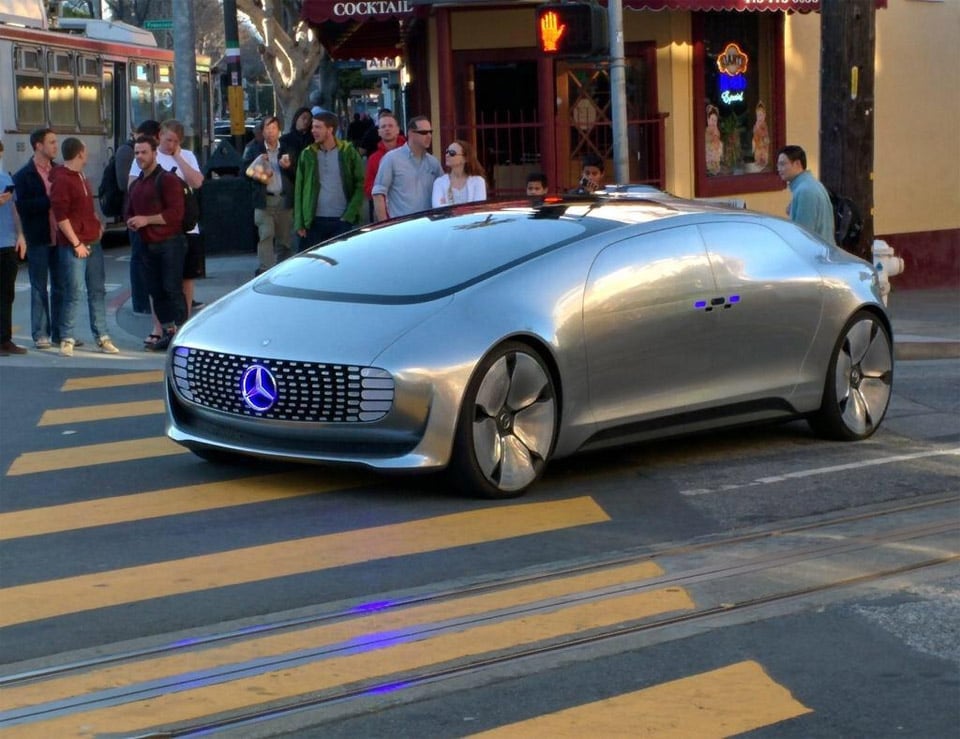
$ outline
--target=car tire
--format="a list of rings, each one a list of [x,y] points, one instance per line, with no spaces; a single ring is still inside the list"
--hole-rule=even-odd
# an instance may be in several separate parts
[[[887,410],[892,392],[893,372],[893,349],[889,331],[877,315],[869,311],[859,311],[847,322],[836,343],[827,371],[821,408],[808,420],[814,431],[825,438],[848,441],[865,439],[874,433],[879,426]]]
[[[505,499],[520,496],[540,477],[552,452],[557,434],[558,402],[552,375],[541,356],[530,347],[519,342],[507,342],[495,349],[479,364],[467,389],[459,417],[450,469],[454,483],[470,494],[489,499]]]

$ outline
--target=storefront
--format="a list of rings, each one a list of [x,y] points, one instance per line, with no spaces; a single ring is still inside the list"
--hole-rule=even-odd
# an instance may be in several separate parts
[[[630,181],[650,183],[684,196],[739,198],[756,210],[783,214],[789,196],[775,172],[776,151],[788,141],[805,147],[812,172],[819,173],[820,25],[819,0],[622,0],[626,75]],[[392,24],[392,37],[407,64],[409,112],[429,114],[440,136],[433,141],[438,151],[454,137],[474,142],[495,197],[521,194],[526,174],[537,169],[546,173],[554,191],[574,186],[583,154],[595,153],[605,160],[612,180],[613,145],[608,64],[602,60],[547,59],[537,48],[535,10],[540,1],[434,0],[334,3],[314,0],[314,5],[380,12],[375,21]],[[877,17],[874,221],[877,237],[887,239],[908,262],[898,285],[959,284],[960,277],[960,144],[949,123],[960,116],[956,38],[950,38],[960,19],[960,0],[879,0]],[[373,39],[372,16],[354,30],[353,37]],[[923,101],[922,107],[904,116],[908,100]]]

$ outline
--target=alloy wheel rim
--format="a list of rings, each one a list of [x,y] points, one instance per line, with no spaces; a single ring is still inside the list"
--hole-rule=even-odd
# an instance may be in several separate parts
[[[477,392],[473,420],[473,440],[475,457],[482,473],[489,483],[504,491],[516,491],[533,482],[543,465],[553,443],[556,409],[556,401],[548,375],[539,362],[525,352],[511,352],[498,359],[487,371]]]
[[[854,324],[847,333],[837,359],[835,377],[837,402],[845,425],[853,432],[859,435],[867,434],[875,428],[882,418],[887,408],[892,390],[892,354],[887,334],[874,319],[864,319]]]

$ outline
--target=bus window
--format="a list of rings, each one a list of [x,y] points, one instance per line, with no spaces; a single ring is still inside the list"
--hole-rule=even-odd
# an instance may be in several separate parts
[[[50,51],[48,55],[48,99],[50,120],[53,128],[74,130],[76,126],[75,99],[75,81],[73,73],[73,54],[68,52]]]
[[[22,130],[45,125],[46,119],[44,112],[45,96],[45,89],[41,64],[41,55],[38,49],[28,49],[20,47],[16,50],[15,55],[17,59],[16,88],[16,116],[17,128]]]
[[[78,60],[78,108],[80,128],[86,130],[101,130],[103,122],[101,111],[101,82],[100,78],[99,61],[93,57],[81,56]]]
[[[149,63],[137,61],[131,64],[130,81],[130,114],[131,128],[135,129],[145,120],[155,119],[153,108],[153,68]]]
[[[156,107],[155,119],[161,122],[174,116],[174,103],[172,65],[160,63],[156,68],[156,83],[154,87],[154,96]]]

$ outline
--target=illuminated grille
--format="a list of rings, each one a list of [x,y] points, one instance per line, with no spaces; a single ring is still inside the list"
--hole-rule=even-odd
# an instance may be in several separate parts
[[[178,347],[172,355],[172,372],[177,393],[185,400],[204,407],[230,414],[287,421],[336,423],[371,422],[383,418],[391,409],[394,396],[394,380],[388,372],[377,368],[259,358],[182,347]],[[250,377],[248,370],[258,373],[255,380],[245,379]],[[256,366],[263,368],[266,372],[257,371]]]

